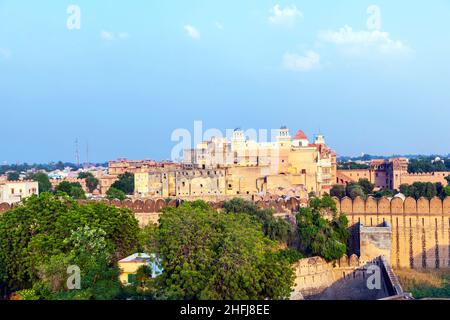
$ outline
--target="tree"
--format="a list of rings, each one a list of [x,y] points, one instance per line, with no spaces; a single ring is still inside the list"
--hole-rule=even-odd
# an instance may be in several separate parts
[[[131,196],[134,192],[134,174],[126,172],[126,173],[119,175],[118,180],[113,183],[111,187],[122,191],[126,194]]]
[[[365,195],[369,195],[372,194],[374,189],[375,185],[372,183],[366,178],[362,178],[361,180],[360,178],[358,183],[361,187]]]
[[[450,184],[448,187],[447,185],[444,189],[444,192],[445,196],[450,197]]]
[[[126,194],[121,190],[117,189],[113,187],[110,187],[106,194],[109,200],[114,200],[116,199],[122,201],[126,199]]]
[[[330,194],[332,197],[336,197],[340,199],[344,198],[346,196],[346,192],[345,187],[344,185],[340,185],[336,184],[338,185],[334,185],[330,191]]]
[[[450,185],[450,175],[445,178],[448,184],[449,187]]]
[[[140,242],[140,231],[138,223],[132,212],[127,209],[119,208],[101,203],[78,204],[68,196],[44,193],[39,196],[33,196],[24,200],[23,204],[0,215],[0,282],[6,281],[8,290],[30,289],[41,280],[38,266],[44,266],[49,263],[53,266],[57,266],[65,259],[70,259],[74,255],[84,259],[78,250],[75,254],[71,251],[89,247],[79,243],[89,243],[89,238],[84,240],[74,240],[79,232],[84,233],[79,227],[89,227],[93,234],[98,234],[102,232],[92,231],[101,229],[106,233],[101,235],[106,242],[106,246],[99,250],[108,254],[112,263],[135,252]],[[92,249],[86,249],[90,253],[85,256],[92,255]],[[85,280],[93,281],[94,277]],[[81,260],[75,261],[82,264]]]
[[[80,172],[78,175],[78,179],[86,179],[90,177],[92,177],[93,179],[94,175],[90,172]]]
[[[17,172],[9,172],[7,175],[7,180],[10,181],[18,181],[20,178],[20,174]]]
[[[241,198],[235,198],[231,200],[224,203],[224,208],[225,212],[230,213],[241,213],[248,214],[254,218],[262,224],[262,229],[265,235],[269,237],[270,239],[283,242],[286,242],[290,239],[294,232],[293,226],[288,221],[281,219],[275,218],[273,210],[267,209],[261,209],[254,203],[250,201],[247,201]]]
[[[359,196],[363,198],[367,197],[366,196],[363,189],[359,184],[355,183],[350,183],[349,185],[348,183],[346,190],[347,196],[353,199],[354,199]]]
[[[75,199],[86,199],[86,196],[84,191],[82,188],[81,184],[78,182],[73,183],[66,181],[62,181],[55,189],[56,192],[61,192],[66,194],[70,196]]]
[[[90,193],[93,193],[97,188],[99,184],[99,180],[96,178],[92,176],[90,176],[85,179],[86,185]]]
[[[374,197],[380,199],[378,198],[387,197],[392,197],[394,196],[394,192],[392,190],[388,189],[382,189],[378,191],[374,194]]]
[[[336,260],[343,256],[347,250],[347,241],[349,236],[348,227],[348,221],[345,215],[337,213],[336,205],[331,197],[326,196],[321,199],[317,198],[313,199],[309,208],[301,208],[296,217],[297,222],[300,246],[300,251],[306,256],[319,256],[328,261]],[[325,218],[329,215],[329,219]]]
[[[280,257],[276,243],[264,236],[261,230],[262,226],[248,214],[230,212],[225,214],[211,208],[205,203],[199,204],[184,203],[177,208],[166,208],[161,216],[158,231],[158,240],[159,254],[162,260],[163,274],[157,278],[160,285],[161,295],[170,299],[186,299],[236,300],[249,299],[253,300],[274,299],[284,299],[289,297],[294,278],[293,270],[287,259]]]
[[[39,190],[40,193],[49,192],[52,190],[52,185],[49,179],[47,174],[42,172],[41,172],[31,175],[30,178],[32,180],[38,182]]]

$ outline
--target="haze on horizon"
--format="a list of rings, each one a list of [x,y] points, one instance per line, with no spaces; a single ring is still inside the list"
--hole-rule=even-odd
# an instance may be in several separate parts
[[[162,2],[137,1],[123,5],[109,0],[92,2],[86,0],[58,1],[43,0],[35,3],[0,0],[0,119],[2,134],[0,163],[66,161],[75,162],[75,139],[79,140],[81,160],[85,159],[87,140],[89,144],[90,162],[101,162],[122,157],[133,159],[168,159],[176,142],[171,141],[171,133],[180,127],[193,131],[194,121],[201,120],[205,129],[216,128],[222,131],[237,127],[271,130],[286,124],[294,135],[297,129],[303,129],[310,139],[319,132],[325,135],[328,144],[340,155],[444,154],[450,154],[450,133],[448,121],[450,117],[450,44],[448,33],[450,26],[450,2],[437,0],[430,4],[405,1],[366,1],[346,0],[333,3],[326,1],[275,1],[261,0],[212,2],[208,1],[167,1]],[[80,30],[69,30],[67,9],[72,3],[80,7]],[[379,10],[380,20],[373,20],[374,8]]]

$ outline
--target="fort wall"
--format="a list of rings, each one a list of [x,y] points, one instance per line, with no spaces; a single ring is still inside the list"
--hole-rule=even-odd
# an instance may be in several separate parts
[[[370,197],[366,199],[357,198],[353,200],[349,198],[338,199],[334,198],[339,211],[347,215],[351,229],[350,252],[357,252],[360,242],[358,229],[360,224],[367,228],[388,224],[391,229],[391,243],[390,262],[393,267],[421,269],[450,268],[450,197],[443,200],[436,198],[430,200],[423,198],[416,200],[408,197],[404,201],[400,198],[385,198],[375,199]],[[124,201],[104,201],[118,207],[128,208],[133,211],[142,226],[150,223],[157,223],[160,211],[167,206],[177,206],[181,200],[172,200],[168,201],[164,199],[134,200],[128,199]],[[305,201],[294,198],[284,199],[273,196],[268,198],[252,199],[262,208],[273,209],[277,216],[286,216],[306,205]],[[217,209],[222,208],[225,199],[221,200],[211,198],[208,204]],[[10,209],[11,205],[4,203],[0,203],[0,213]]]

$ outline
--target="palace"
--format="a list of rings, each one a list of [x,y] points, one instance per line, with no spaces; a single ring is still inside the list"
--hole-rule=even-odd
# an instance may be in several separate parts
[[[223,138],[213,138],[208,141],[201,142],[195,149],[185,150],[182,168],[170,167],[149,168],[143,167],[135,172],[135,194],[140,197],[177,197],[181,198],[214,196],[259,195],[266,193],[284,193],[288,195],[302,195],[313,192],[319,195],[329,191],[336,180],[336,153],[326,145],[324,137],[319,134],[311,144],[303,131],[299,129],[293,139],[287,127],[282,127],[278,130],[274,142],[256,142],[245,137],[243,130],[239,129],[235,130],[230,140]]]

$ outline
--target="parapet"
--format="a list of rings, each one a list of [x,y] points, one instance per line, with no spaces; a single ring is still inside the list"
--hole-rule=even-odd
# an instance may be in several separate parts
[[[339,211],[346,214],[394,214],[396,215],[409,214],[450,215],[450,196],[442,200],[436,196],[430,200],[423,197],[417,200],[413,198],[409,197],[404,200],[397,197],[391,198],[383,197],[378,200],[372,197],[365,199],[358,197],[353,200],[347,197],[340,200],[335,197],[333,198]]]

